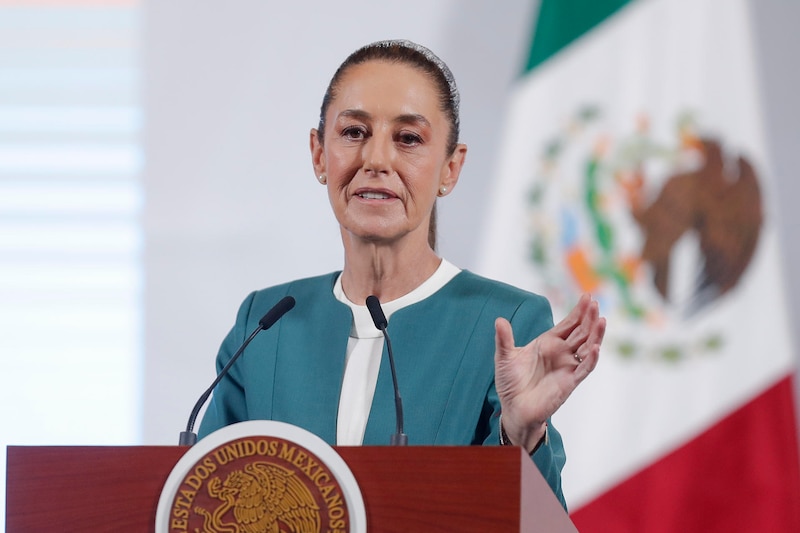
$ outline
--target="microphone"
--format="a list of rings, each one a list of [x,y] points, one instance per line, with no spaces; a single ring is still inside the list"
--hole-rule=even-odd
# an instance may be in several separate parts
[[[391,342],[387,330],[388,322],[383,312],[378,297],[371,295],[366,298],[366,304],[376,328],[382,331],[386,342],[394,389],[396,413],[396,432],[391,435],[390,442],[391,445],[403,446],[408,444],[408,438],[403,431],[403,415],[402,400],[399,391]]]
[[[179,445],[188,446],[194,445],[197,441],[197,436],[193,431],[194,425],[200,410],[216,386],[229,371],[232,366],[245,349],[258,333],[269,328],[273,325],[287,312],[295,306],[295,299],[291,296],[285,296],[262,317],[259,321],[258,326],[248,337],[223,368],[209,387],[201,396],[195,405],[191,413],[188,421],[186,431],[180,432]]]

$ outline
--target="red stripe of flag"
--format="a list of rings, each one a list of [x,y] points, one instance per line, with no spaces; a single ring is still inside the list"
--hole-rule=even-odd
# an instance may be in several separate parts
[[[614,533],[737,532],[800,532],[800,461],[791,377],[787,377],[688,443],[574,512],[571,517],[581,533],[604,532]]]

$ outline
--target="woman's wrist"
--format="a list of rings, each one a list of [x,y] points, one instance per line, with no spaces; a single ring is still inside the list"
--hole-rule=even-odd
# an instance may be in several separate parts
[[[547,423],[546,421],[534,428],[527,428],[526,435],[521,437],[516,435],[515,438],[510,437],[503,424],[502,413],[499,418],[499,437],[500,445],[517,445],[522,447],[530,454],[535,453],[541,445],[547,443]]]

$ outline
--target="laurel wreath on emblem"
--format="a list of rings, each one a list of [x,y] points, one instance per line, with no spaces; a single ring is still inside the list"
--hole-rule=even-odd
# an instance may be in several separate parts
[[[677,142],[673,145],[656,142],[650,133],[647,118],[641,116],[634,135],[619,140],[601,135],[589,140],[587,130],[602,117],[598,106],[586,106],[581,109],[542,150],[528,197],[529,229],[529,260],[545,284],[545,296],[565,308],[575,303],[581,292],[592,292],[603,306],[612,306],[624,319],[655,330],[667,320],[687,320],[707,310],[737,285],[754,254],[763,220],[759,185],[752,165],[741,155],[732,166],[726,162],[718,140],[697,136],[695,118],[686,112],[677,121]],[[720,353],[725,341],[721,332],[706,332],[695,338],[674,339],[647,344],[631,336],[611,341],[619,356],[628,359],[652,359],[675,363],[693,357]],[[694,285],[678,298],[674,295],[675,273],[669,270],[679,241],[688,235],[697,246]],[[588,140],[595,144],[584,160],[578,181],[566,176],[562,162],[565,152],[579,150]]]

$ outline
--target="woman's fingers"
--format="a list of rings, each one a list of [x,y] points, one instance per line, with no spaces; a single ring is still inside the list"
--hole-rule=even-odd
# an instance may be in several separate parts
[[[563,339],[568,339],[572,334],[576,328],[580,326],[584,316],[591,306],[592,302],[591,297],[588,293],[584,293],[568,315],[552,328],[551,331]]]
[[[581,382],[596,366],[598,362],[601,344],[603,339],[606,327],[606,319],[600,316],[593,324],[589,335],[587,339],[575,352],[581,360],[576,369],[577,376]]]
[[[571,331],[565,340],[570,347],[576,352],[583,345],[591,340],[600,319],[598,303],[589,297],[585,304],[581,309],[582,313]]]

